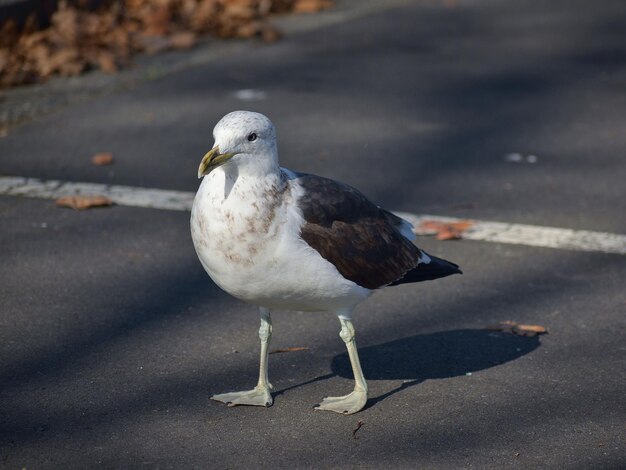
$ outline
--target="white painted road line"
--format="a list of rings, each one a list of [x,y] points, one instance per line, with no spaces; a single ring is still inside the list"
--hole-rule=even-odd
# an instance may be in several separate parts
[[[68,196],[85,195],[97,195],[109,197],[115,204],[126,206],[171,210],[190,211],[195,194],[190,192],[132,187],[127,186],[111,185],[92,183],[78,183],[53,180],[43,181],[35,178],[13,177],[0,177],[0,195],[8,195],[34,198],[55,199]]]
[[[425,221],[435,221],[447,223],[469,221],[473,224],[462,233],[462,239],[502,243],[582,251],[622,254],[626,254],[626,235],[603,232],[559,228],[521,224],[485,221],[470,219],[461,219],[431,215],[419,215],[402,212],[394,212],[399,216],[406,219],[416,227]]]
[[[76,195],[99,195],[108,197],[116,204],[126,206],[169,210],[190,211],[195,194],[190,192],[90,183],[76,183],[53,180],[44,181],[34,178],[12,177],[0,177],[0,195],[50,199]],[[582,230],[577,230],[509,223],[483,221],[471,219],[472,225],[464,231],[462,239],[582,251],[621,254],[626,254],[626,235]],[[430,215],[420,215],[402,212],[396,213],[418,227],[423,221],[456,222],[468,220]]]

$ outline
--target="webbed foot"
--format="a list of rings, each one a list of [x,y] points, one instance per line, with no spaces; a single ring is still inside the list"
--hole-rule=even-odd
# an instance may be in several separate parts
[[[327,397],[323,399],[322,403],[315,407],[316,410],[320,410],[331,411],[343,414],[352,414],[362,410],[367,401],[367,392],[363,390],[354,390],[353,392],[345,396],[335,397]]]
[[[248,391],[232,392],[215,395],[209,397],[213,400],[219,401],[227,404],[227,406],[232,407],[240,405],[259,406],[270,407],[273,403],[273,399],[271,395],[269,387],[258,386],[253,389]]]

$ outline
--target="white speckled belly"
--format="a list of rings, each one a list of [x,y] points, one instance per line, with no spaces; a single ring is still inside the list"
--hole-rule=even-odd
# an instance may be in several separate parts
[[[278,175],[262,180],[239,177],[234,181],[218,168],[204,178],[194,201],[191,216],[191,235],[200,261],[214,282],[230,294],[245,301],[270,308],[282,308],[300,310],[350,310],[372,292],[342,277],[332,264],[325,260],[299,237],[302,217],[294,204],[299,188],[290,181]]]

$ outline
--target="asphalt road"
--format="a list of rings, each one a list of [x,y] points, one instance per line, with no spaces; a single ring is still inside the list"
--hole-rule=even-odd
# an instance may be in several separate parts
[[[192,248],[186,212],[117,207],[79,212],[54,207],[53,202],[0,196],[0,468],[528,468],[617,469],[626,466],[625,260],[623,256],[481,242],[420,240],[421,247],[461,264],[466,275],[382,290],[356,310],[355,323],[364,371],[371,388],[369,405],[358,415],[342,416],[312,410],[322,397],[350,392],[351,376],[337,320],[328,314],[275,312],[272,348],[305,347],[309,350],[270,355],[270,378],[277,392],[272,408],[227,407],[209,400],[210,394],[253,387],[258,369],[257,311],[220,291],[203,271]],[[451,2],[341,2],[338,11],[317,18],[284,19],[291,34],[276,44],[205,45],[229,51],[199,62],[69,105],[12,129],[0,142],[0,174],[195,191],[198,160],[212,146],[211,129],[223,114],[238,108],[265,112],[277,125],[282,165],[336,178],[358,187],[381,206],[394,210],[625,233],[626,63],[626,9],[621,1],[473,1]],[[551,334],[528,338],[485,330],[485,326],[504,320],[546,325]],[[92,167],[89,156],[106,150],[117,158],[113,167]],[[243,89],[262,90],[266,99],[242,102],[234,92]],[[517,152],[522,162],[508,161]]]

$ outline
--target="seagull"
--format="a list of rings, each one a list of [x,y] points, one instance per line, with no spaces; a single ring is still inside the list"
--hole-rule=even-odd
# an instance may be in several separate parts
[[[265,115],[248,111],[234,111],[223,117],[213,129],[214,146],[200,161],[197,177],[202,179],[192,206],[190,225],[193,243],[200,262],[213,281],[228,294],[259,307],[260,319],[259,335],[261,343],[259,379],[255,389],[214,395],[210,398],[231,405],[271,406],[273,402],[268,374],[268,349],[272,333],[271,309],[332,312],[337,315],[341,326],[339,335],[345,343],[352,367],[355,383],[353,391],[345,396],[324,398],[315,409],[347,414],[359,412],[366,405],[368,388],[359,360],[352,317],[353,309],[377,290],[388,286],[430,280],[462,272],[456,264],[427,254],[413,243],[416,238],[410,223],[370,202],[362,193],[346,184],[319,176],[295,172],[279,166],[275,127]]]

